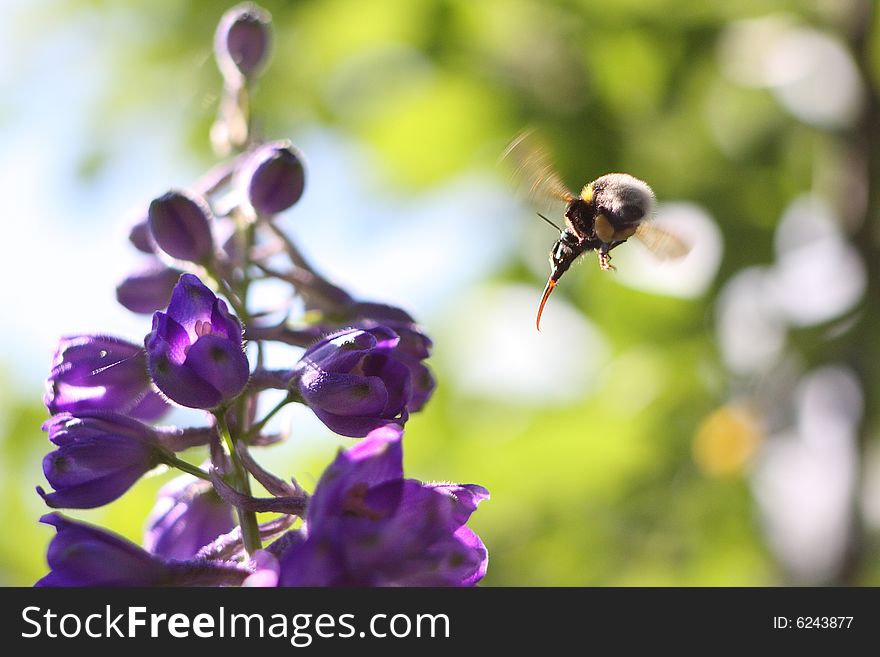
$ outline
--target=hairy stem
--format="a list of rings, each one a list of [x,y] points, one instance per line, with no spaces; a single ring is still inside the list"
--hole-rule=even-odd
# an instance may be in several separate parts
[[[218,431],[228,451],[233,470],[232,474],[233,484],[238,491],[247,496],[251,496],[250,477],[241,460],[235,445],[235,440],[231,434],[225,416],[225,409],[220,409],[216,414]],[[237,513],[242,532],[243,543],[246,551],[249,555],[262,548],[259,527],[255,513],[238,508]]]

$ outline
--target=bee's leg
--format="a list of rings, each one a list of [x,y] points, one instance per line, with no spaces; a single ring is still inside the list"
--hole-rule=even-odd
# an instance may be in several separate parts
[[[616,271],[616,267],[610,264],[611,257],[608,251],[617,244],[611,245],[604,243],[597,249],[598,260],[601,271]]]

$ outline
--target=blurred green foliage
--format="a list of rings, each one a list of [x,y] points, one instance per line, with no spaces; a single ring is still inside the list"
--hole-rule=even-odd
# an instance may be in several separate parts
[[[766,91],[734,84],[720,72],[718,39],[732,21],[783,12],[808,25],[846,35],[847,17],[827,2],[756,0],[732,3],[697,0],[618,1],[458,0],[265,0],[275,20],[274,57],[252,103],[263,134],[280,137],[313,124],[328,125],[373,148],[385,166],[383,178],[403,196],[431,188],[464,170],[491,170],[509,138],[525,125],[538,126],[550,143],[564,178],[574,187],[605,171],[625,170],[649,181],[660,199],[691,199],[708,209],[724,234],[725,254],[715,282],[702,298],[683,300],[633,291],[590,267],[580,267],[559,293],[589,316],[608,338],[613,357],[593,392],[571,403],[530,406],[460,391],[447,344],[468,338],[467,318],[438,316],[428,325],[437,348],[432,363],[441,386],[426,410],[408,424],[405,460],[410,477],[481,483],[493,494],[472,520],[491,552],[486,585],[769,585],[789,581],[765,544],[745,467],[727,476],[708,476],[693,463],[692,442],[703,419],[727,402],[732,383],[719,358],[713,332],[713,301],[724,282],[744,267],[771,261],[773,230],[791,198],[816,188],[815,162],[833,157],[839,135],[806,125],[787,114]],[[207,136],[221,79],[209,59],[213,29],[225,5],[210,1],[113,3],[60,0],[35,12],[34,39],[49,25],[85,14],[116,31],[100,29],[100,49],[118,58],[95,119],[94,148],[108,153],[125,146],[109,140],[118,117],[172,100],[189,122],[185,147],[210,163]],[[44,573],[44,547],[52,532],[35,523],[43,509],[32,487],[40,482],[38,461],[47,450],[36,393],[5,385],[2,406],[2,533],[0,537],[0,583],[26,585]],[[155,492],[166,476],[146,479],[108,508],[80,514],[138,540]],[[342,441],[273,448],[273,458],[308,485]],[[524,282],[539,292],[542,282],[527,265],[525,252],[514,252],[486,285]],[[856,584],[880,584],[878,557],[868,549]],[[641,386],[650,388],[645,403],[628,403]],[[837,200],[833,185],[817,190]],[[84,161],[105,161],[84,152]]]

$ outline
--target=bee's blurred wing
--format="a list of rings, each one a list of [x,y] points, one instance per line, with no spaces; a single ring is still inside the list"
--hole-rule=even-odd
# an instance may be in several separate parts
[[[636,230],[635,237],[651,251],[658,258],[664,260],[678,259],[687,255],[690,250],[690,245],[673,233],[654,224],[646,221],[641,223]]]
[[[502,159],[509,161],[513,167],[518,184],[531,201],[540,207],[547,208],[557,202],[569,202],[575,198],[562,180],[548,154],[547,150],[531,130],[517,136],[504,152]]]

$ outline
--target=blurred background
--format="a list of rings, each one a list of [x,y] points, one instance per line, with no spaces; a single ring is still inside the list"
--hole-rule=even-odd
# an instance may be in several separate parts
[[[482,0],[263,0],[274,19],[274,51],[251,103],[259,131],[269,138],[290,138],[306,154],[307,194],[280,221],[321,271],[359,297],[396,304],[414,313],[436,343],[431,363],[440,384],[434,398],[408,425],[404,459],[409,477],[483,484],[493,493],[470,522],[491,552],[486,585],[880,585],[880,104],[880,19],[869,0],[750,0],[734,3],[693,0]],[[222,84],[211,55],[212,31],[229,2],[6,0],[0,8],[0,175],[4,236],[0,270],[4,319],[0,325],[0,585],[29,585],[46,572],[45,547],[54,531],[36,522],[45,509],[35,490],[47,450],[41,389],[58,336],[102,331],[141,341],[150,321],[115,304],[114,288],[139,258],[125,240],[132,215],[168,188],[186,186],[214,161],[208,138]],[[626,171],[649,182],[658,196],[657,221],[678,231],[694,248],[684,260],[661,264],[635,242],[614,251],[615,274],[602,273],[589,255],[568,273],[549,302],[539,334],[533,316],[548,272],[547,253],[556,236],[519,197],[498,157],[512,137],[527,125],[540,129],[571,189],[610,171]],[[305,412],[294,410],[277,418],[292,439],[257,454],[276,473],[294,475],[310,490],[338,447],[352,442],[334,437]],[[159,473],[104,509],[69,514],[102,524],[139,542],[156,490],[171,476]]]

